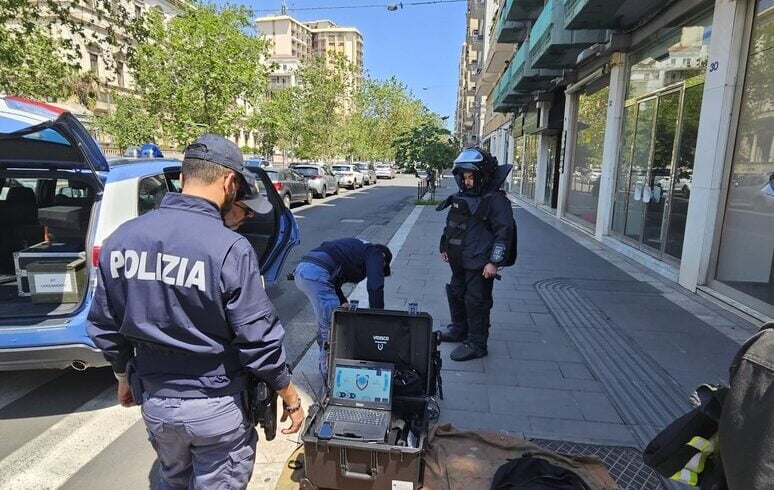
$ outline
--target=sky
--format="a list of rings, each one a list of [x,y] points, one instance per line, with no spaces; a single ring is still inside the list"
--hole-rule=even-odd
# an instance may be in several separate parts
[[[292,11],[293,8],[366,5],[400,3],[395,0],[286,0],[290,15],[301,21],[329,19],[339,25],[356,27],[364,37],[364,60],[365,68],[372,78],[382,79],[394,76],[408,86],[415,96],[423,100],[427,107],[441,116],[449,116],[447,123],[450,129],[454,119],[460,50],[465,36],[465,17],[467,2],[424,5],[407,5],[394,12],[387,11],[386,7],[372,8]],[[273,9],[276,14],[280,9],[281,0],[230,0],[230,3],[243,4],[255,10],[258,15],[272,15],[260,9]]]

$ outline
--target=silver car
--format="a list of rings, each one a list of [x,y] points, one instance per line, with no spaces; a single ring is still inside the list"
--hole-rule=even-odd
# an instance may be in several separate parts
[[[348,164],[334,164],[332,167],[333,173],[338,177],[340,186],[350,187],[352,189],[364,186],[364,176],[356,165]]]
[[[305,177],[310,189],[312,189],[316,197],[324,198],[331,194],[337,195],[339,191],[339,180],[328,165],[320,164],[303,164],[303,165],[294,165],[293,170]]]
[[[380,163],[375,164],[375,173],[377,178],[381,178],[394,179],[395,177],[395,171],[390,164]]]
[[[360,170],[364,177],[363,178],[365,185],[371,185],[377,183],[377,177],[374,165],[375,164],[363,162],[355,162],[356,167]]]

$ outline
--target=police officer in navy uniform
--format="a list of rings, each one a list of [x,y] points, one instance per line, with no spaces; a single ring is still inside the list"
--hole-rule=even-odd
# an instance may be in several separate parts
[[[291,426],[281,432],[287,434],[299,431],[304,417],[299,398],[291,381],[283,346],[284,330],[262,284],[255,251],[247,239],[225,227],[223,217],[231,213],[235,202],[250,208],[246,213],[268,213],[272,205],[257,193],[254,176],[245,168],[239,147],[221,137],[207,133],[186,149],[181,171],[182,193],[166,193],[159,209],[125,223],[104,241],[99,258],[99,276],[87,332],[103,352],[118,377],[118,399],[123,406],[141,405],[150,441],[159,456],[161,488],[245,488],[253,471],[257,431],[246,423],[242,395],[250,374],[267,382],[283,400],[282,422],[290,418]]]
[[[303,256],[294,273],[295,284],[307,297],[312,305],[318,323],[317,341],[320,351],[319,368],[324,380],[327,380],[327,345],[333,311],[340,306],[347,304],[347,299],[341,288],[344,283],[358,283],[366,278],[370,308],[384,308],[384,278],[390,275],[391,252],[387,246],[380,244],[374,244],[355,238],[344,238],[325,242]]]
[[[504,266],[515,251],[515,228],[510,201],[499,189],[510,171],[511,165],[498,166],[496,158],[480,148],[469,148],[462,151],[454,163],[453,175],[460,190],[446,199],[437,209],[441,210],[449,208],[446,225],[440,241],[441,259],[449,263],[452,273],[451,281],[446,287],[452,323],[440,334],[443,342],[462,342],[451,354],[451,360],[465,361],[486,356],[490,313],[493,303],[492,296],[493,284],[499,267]]]

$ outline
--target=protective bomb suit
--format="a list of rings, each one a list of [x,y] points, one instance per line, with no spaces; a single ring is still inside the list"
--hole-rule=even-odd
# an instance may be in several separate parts
[[[467,148],[455,159],[453,173],[460,191],[448,197],[436,210],[440,211],[449,208],[446,225],[440,241],[440,251],[443,259],[449,262],[452,273],[451,282],[446,286],[451,318],[451,323],[441,337],[445,342],[464,342],[451,353],[452,360],[463,361],[486,356],[490,313],[493,304],[492,295],[493,285],[498,268],[514,264],[516,252],[516,230],[510,202],[500,188],[510,171],[511,165],[498,166],[496,158],[480,148]]]

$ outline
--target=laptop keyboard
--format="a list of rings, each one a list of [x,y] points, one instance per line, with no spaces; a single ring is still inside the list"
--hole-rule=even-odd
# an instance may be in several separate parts
[[[344,408],[331,408],[327,417],[327,420],[333,422],[347,422],[374,425],[380,425],[383,423],[386,413],[382,411],[359,409],[355,410]]]

